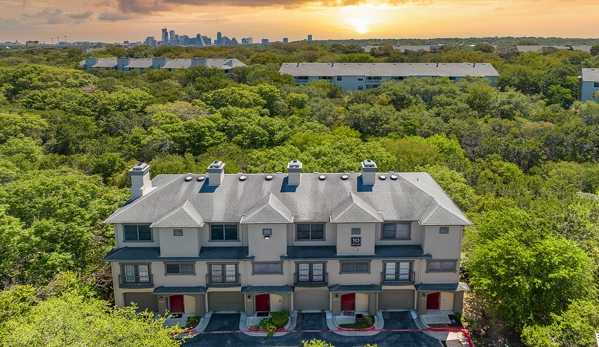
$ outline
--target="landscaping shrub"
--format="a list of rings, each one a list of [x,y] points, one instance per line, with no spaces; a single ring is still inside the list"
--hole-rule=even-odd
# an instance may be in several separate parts
[[[198,326],[200,321],[201,317],[197,316],[190,316],[192,317],[188,317],[185,326],[185,328],[194,328]]]
[[[281,328],[283,327],[287,324],[288,320],[288,312],[284,311],[279,311],[277,312],[271,312],[271,318],[272,322],[277,328]]]

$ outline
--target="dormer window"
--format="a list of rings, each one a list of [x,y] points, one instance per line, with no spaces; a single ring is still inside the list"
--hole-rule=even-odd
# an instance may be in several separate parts
[[[324,240],[324,224],[322,223],[305,224],[301,223],[296,225],[296,240]]]
[[[411,239],[411,223],[384,223],[382,230],[382,239],[386,239],[391,240],[391,239],[402,240],[407,240]]]

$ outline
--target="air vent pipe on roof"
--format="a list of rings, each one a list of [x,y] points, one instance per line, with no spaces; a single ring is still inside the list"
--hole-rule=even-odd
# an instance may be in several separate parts
[[[288,173],[288,185],[293,186],[299,186],[301,178],[302,167],[302,163],[297,160],[293,160],[288,163],[287,169]]]
[[[374,185],[376,180],[376,178],[377,166],[375,162],[369,159],[367,159],[361,163],[362,169],[362,183],[365,185]]]
[[[130,168],[129,172],[131,179],[131,200],[137,199],[141,197],[149,191],[152,186],[149,173],[150,167],[147,163],[139,163],[131,169]]]
[[[222,182],[224,177],[224,171],[225,165],[226,164],[221,161],[213,161],[209,166],[207,170],[208,174],[208,186],[217,186],[221,185]]]

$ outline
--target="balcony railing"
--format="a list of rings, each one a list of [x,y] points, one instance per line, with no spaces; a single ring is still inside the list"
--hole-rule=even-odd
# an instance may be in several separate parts
[[[208,286],[216,286],[225,287],[229,286],[233,287],[236,286],[240,286],[240,274],[236,274],[234,275],[228,275],[220,276],[206,275],[206,282]]]
[[[381,282],[382,284],[391,285],[395,284],[399,285],[404,284],[414,283],[414,272],[407,273],[403,274],[397,274],[393,273],[391,274],[387,274],[383,272],[384,273],[381,273],[382,278]]]
[[[154,287],[153,280],[153,275],[143,276],[129,276],[119,275],[119,288],[150,288]]]
[[[320,286],[327,286],[327,273],[319,275],[298,275],[297,272],[294,276],[295,280],[294,279],[295,286],[315,287]]]

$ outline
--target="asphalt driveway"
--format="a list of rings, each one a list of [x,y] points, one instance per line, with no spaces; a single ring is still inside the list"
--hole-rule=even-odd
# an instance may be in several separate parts
[[[220,332],[211,334],[201,334],[187,341],[183,347],[256,347],[287,346],[301,346],[301,340],[319,339],[327,341],[337,347],[361,347],[367,344],[378,344],[378,347],[439,347],[443,345],[437,340],[421,332],[382,332],[374,336],[355,337],[351,336],[341,336],[327,330],[325,313],[299,313],[295,330],[303,332],[293,332],[281,337],[274,337],[264,341],[259,337],[251,337],[237,331],[239,327],[239,314],[213,314],[205,332]],[[417,328],[409,312],[394,312],[385,314],[385,329],[406,328]],[[325,330],[325,332],[309,332],[305,330]]]

